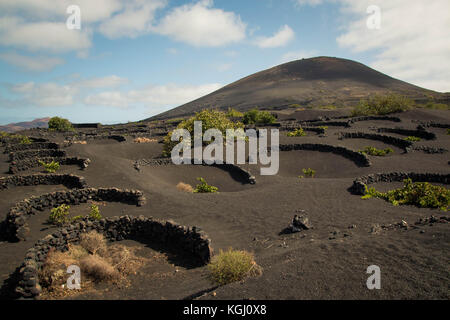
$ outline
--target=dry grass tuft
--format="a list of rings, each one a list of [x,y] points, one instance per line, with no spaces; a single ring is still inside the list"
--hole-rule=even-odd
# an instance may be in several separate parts
[[[211,273],[211,279],[219,285],[224,285],[232,282],[241,281],[250,276],[258,276],[262,274],[262,268],[255,263],[253,254],[246,251],[238,251],[231,248],[227,251],[221,251],[218,255],[214,256],[211,262],[208,266],[208,268]]]
[[[146,143],[157,142],[157,140],[156,139],[152,139],[143,137],[139,137],[134,139],[134,143]]]
[[[103,255],[106,250],[107,245],[106,244],[106,240],[103,235],[98,233],[94,231],[84,234],[81,235],[80,245],[91,254],[97,254]]]
[[[96,255],[87,255],[79,261],[82,272],[91,278],[96,282],[102,282],[100,281],[119,279],[120,275],[119,273],[107,260],[100,256]]]
[[[189,193],[193,193],[194,191],[193,187],[191,185],[181,182],[175,187],[180,191],[181,191]]]

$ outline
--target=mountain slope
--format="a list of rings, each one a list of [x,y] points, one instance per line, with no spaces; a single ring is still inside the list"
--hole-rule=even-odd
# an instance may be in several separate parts
[[[48,126],[48,122],[50,119],[48,116],[47,118],[43,118],[37,119],[27,122],[23,122],[7,124],[7,125],[0,126],[0,131],[8,132],[11,133],[24,130],[26,129],[35,128],[47,128]]]
[[[216,108],[225,109],[232,107],[244,111],[256,106],[267,109],[279,109],[294,104],[317,106],[329,104],[344,105],[353,105],[363,98],[373,94],[399,93],[416,100],[425,100],[432,96],[438,99],[444,94],[429,90],[395,79],[357,62],[345,59],[329,57],[315,57],[317,58],[303,59],[283,64],[251,75],[228,85],[210,94],[178,107],[150,118],[151,120],[178,117],[192,114],[205,108]]]

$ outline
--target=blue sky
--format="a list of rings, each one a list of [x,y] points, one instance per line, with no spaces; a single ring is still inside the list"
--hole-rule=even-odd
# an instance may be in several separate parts
[[[358,0],[217,0],[180,1],[160,0],[1,0],[0,6],[0,124],[30,120],[41,117],[59,115],[67,118],[74,122],[91,122],[114,123],[140,120],[190,101],[250,74],[292,60],[322,55],[342,57],[359,61],[397,78],[438,91],[450,91],[450,69],[448,61],[450,54],[450,2],[445,0],[426,1],[420,0],[403,1],[397,0],[372,1]],[[81,13],[81,30],[67,30],[67,6],[77,4]],[[379,28],[368,28],[367,21],[375,12],[367,9],[374,4],[379,11]]]

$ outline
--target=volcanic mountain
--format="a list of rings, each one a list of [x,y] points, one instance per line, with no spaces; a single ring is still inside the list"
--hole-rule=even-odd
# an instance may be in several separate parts
[[[190,115],[205,108],[212,108],[225,109],[232,107],[240,111],[245,111],[256,106],[265,109],[283,109],[293,104],[304,106],[320,106],[332,104],[340,106],[347,106],[354,105],[361,99],[371,95],[393,93],[405,95],[416,101],[425,101],[432,97],[438,100],[448,99],[448,95],[425,89],[391,77],[375,70],[365,65],[351,60],[332,57],[316,57],[314,58],[297,60],[274,67],[251,75],[228,85],[212,93],[193,101],[153,117],[148,120],[172,118]]]
[[[26,122],[11,123],[9,124],[0,126],[0,131],[2,131],[12,133],[28,129],[35,128],[47,128],[48,126],[48,121],[51,119],[48,117],[44,118],[41,118]]]

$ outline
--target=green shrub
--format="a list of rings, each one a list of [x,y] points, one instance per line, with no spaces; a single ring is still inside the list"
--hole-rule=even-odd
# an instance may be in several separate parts
[[[413,136],[409,136],[406,138],[403,139],[407,141],[416,142],[421,141],[421,138]]]
[[[55,208],[51,209],[51,212],[49,216],[48,222],[55,225],[60,226],[64,225],[65,223],[69,222],[69,218],[68,218],[70,206],[63,204]]]
[[[67,131],[74,131],[74,129],[71,123],[66,119],[58,117],[53,117],[49,120],[48,124],[48,128],[52,131],[66,132]]]
[[[218,188],[214,186],[208,185],[204,178],[200,178],[202,177],[196,179],[201,182],[199,183],[201,184],[197,184],[196,188],[194,189],[194,193],[216,193],[218,190]]]
[[[450,128],[447,128],[447,135],[450,135]]]
[[[302,128],[298,128],[292,131],[287,133],[287,136],[290,137],[294,137],[305,136],[307,135]]]
[[[357,151],[359,152],[367,155],[376,156],[386,156],[386,155],[394,152],[393,149],[389,148],[383,149],[378,149],[374,147],[367,146],[362,150]]]
[[[243,119],[243,123],[246,124],[269,124],[273,123],[277,120],[276,119],[270,112],[264,111],[260,111],[256,108],[253,109],[248,111],[244,113]]]
[[[317,109],[329,110],[333,110],[337,109],[337,107],[333,105],[323,105],[325,106],[321,106]]]
[[[30,138],[26,136],[22,136],[20,140],[20,144],[31,144],[31,140]]]
[[[241,112],[240,112],[233,108],[228,108],[227,116],[230,118],[241,118],[245,115]]]
[[[302,173],[303,172],[305,176],[309,177],[314,178],[314,177],[316,173],[316,171],[310,168],[306,169],[304,169],[306,168],[302,169]],[[299,176],[302,177],[303,179],[303,176]]]
[[[375,190],[375,188],[371,188],[365,187],[365,194],[361,199],[380,198],[385,200],[396,206],[401,205],[414,205],[423,208],[438,208],[444,211],[448,210],[450,199],[450,189],[440,186],[436,186],[426,182],[419,182],[413,183],[411,179],[405,179],[403,188],[396,189],[383,193]]]
[[[261,275],[262,271],[261,267],[258,266],[254,260],[254,255],[245,251],[232,250],[231,248],[227,251],[220,250],[220,253],[212,258],[211,263],[207,266],[211,274],[211,279],[219,285],[223,285],[237,281],[241,281],[250,276],[257,276]]]
[[[52,160],[52,162],[48,163],[43,162],[45,161],[38,160],[39,164],[43,166],[46,172],[51,173],[53,173],[57,171],[60,167],[59,163]]]
[[[414,103],[409,99],[407,97],[394,94],[389,95],[381,96],[375,96],[367,100],[361,100],[358,106],[353,109],[351,114],[352,116],[371,115],[384,115],[398,112],[402,112],[408,110]]]
[[[102,215],[100,214],[99,207],[97,205],[93,204],[92,203],[90,208],[91,208],[90,212],[88,216],[88,218],[93,220],[97,220],[97,221],[102,219]]]
[[[431,101],[422,106],[422,107],[428,109],[445,110],[450,110],[450,106],[446,104],[438,103],[436,103]]]
[[[234,122],[229,119],[225,113],[220,111],[214,110],[205,110],[196,113],[195,116],[181,122],[177,127],[177,129],[185,129],[189,131],[191,135],[191,139],[194,139],[194,121],[202,121],[202,134],[209,129],[214,128],[220,131],[225,135],[227,129],[234,129],[243,128],[243,124],[240,122]],[[164,137],[163,144],[163,156],[169,157],[173,148],[181,141],[171,141],[173,130]]]

